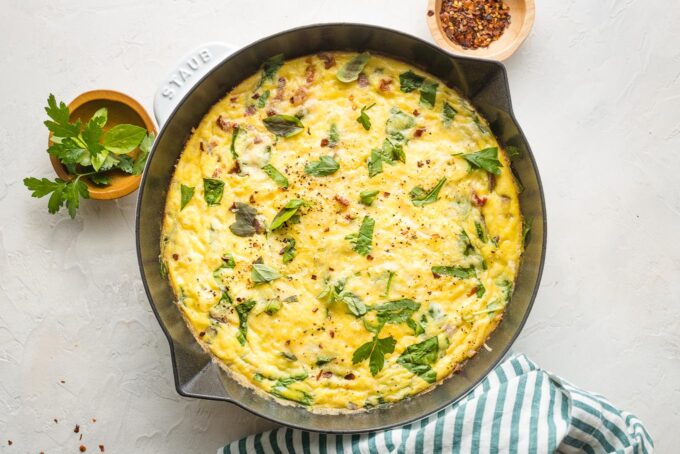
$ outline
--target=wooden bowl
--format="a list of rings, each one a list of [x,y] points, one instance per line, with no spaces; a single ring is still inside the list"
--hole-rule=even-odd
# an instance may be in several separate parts
[[[503,0],[508,5],[511,18],[511,22],[499,39],[493,42],[487,48],[466,49],[450,40],[445,33],[440,18],[440,11],[443,0],[429,0],[427,14],[428,27],[436,43],[444,49],[454,54],[471,57],[502,61],[508,58],[517,50],[527,37],[533,25],[535,17],[535,7],[534,0]]]
[[[108,112],[108,121],[104,128],[104,132],[118,124],[131,124],[143,127],[150,132],[156,133],[156,128],[151,118],[143,107],[134,99],[122,93],[111,90],[94,90],[82,94],[77,97],[68,105],[72,120],[79,119],[85,124],[99,108],[106,107]],[[112,180],[110,186],[95,186],[85,179],[91,199],[108,200],[119,198],[129,194],[138,188],[141,180],[141,175],[130,175],[116,169],[108,172]],[[74,178],[56,156],[50,155],[52,166],[59,177],[65,180],[70,180]],[[139,153],[137,149],[132,152],[133,156]],[[52,134],[50,132],[49,145],[51,145]]]

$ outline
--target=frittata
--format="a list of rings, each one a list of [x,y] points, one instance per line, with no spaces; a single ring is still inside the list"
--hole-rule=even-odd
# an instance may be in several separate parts
[[[487,124],[470,103],[438,79],[405,63],[369,53],[325,53],[286,61],[280,54],[265,61],[260,71],[243,81],[209,110],[186,143],[169,187],[163,222],[161,265],[177,298],[177,305],[198,341],[226,371],[243,384],[285,403],[302,405],[315,412],[349,412],[391,403],[424,392],[451,375],[479,350],[500,321],[511,296],[522,253],[523,224],[516,185],[508,159]]]

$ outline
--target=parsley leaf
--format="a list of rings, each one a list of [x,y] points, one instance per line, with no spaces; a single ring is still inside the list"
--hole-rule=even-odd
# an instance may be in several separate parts
[[[88,175],[87,178],[94,184],[98,186],[106,186],[110,185],[112,180],[110,176],[106,174],[102,173],[93,173],[95,174]]]
[[[207,204],[211,206],[220,204],[223,194],[224,186],[224,182],[220,180],[216,179],[208,178],[203,178],[204,194],[204,198]]]
[[[276,73],[281,67],[283,65],[284,55],[282,54],[278,54],[273,56],[268,59],[262,64],[261,71],[262,72],[260,80],[255,88],[256,90],[262,86],[264,82],[268,80],[272,81]]]
[[[424,77],[420,76],[410,70],[399,75],[400,83],[400,90],[405,93],[411,92],[421,87],[425,79]]]
[[[272,221],[269,227],[270,231],[274,231],[282,226],[296,214],[300,208],[304,206],[308,206],[307,202],[301,199],[293,199],[288,201],[284,207],[279,211]]]
[[[365,216],[359,229],[359,232],[345,236],[346,240],[350,241],[353,250],[363,256],[370,254],[372,247],[372,240],[375,223],[374,219],[368,216]]]
[[[436,99],[436,94],[438,86],[438,83],[428,79],[422,85],[420,89],[420,104],[430,108],[434,107]]]
[[[367,312],[367,308],[359,296],[354,293],[348,291],[344,291],[337,296],[337,300],[345,303],[350,312],[357,317],[361,317]]]
[[[336,75],[337,79],[344,83],[348,83],[357,80],[359,75],[366,65],[370,57],[370,53],[365,52],[355,56],[346,63],[337,71]]]
[[[286,176],[284,175],[273,166],[270,164],[266,164],[262,169],[266,175],[270,177],[277,185],[282,188],[286,188],[289,186],[289,182]]]
[[[180,188],[181,200],[180,211],[183,210],[193,197],[195,191],[194,187],[185,186],[184,184],[181,184]]]
[[[256,304],[256,301],[253,300],[249,300],[240,304],[235,307],[239,320],[239,326],[237,336],[238,341],[241,345],[245,345],[246,340],[247,336],[247,324],[248,316],[250,312]]]
[[[270,282],[275,280],[281,277],[278,271],[262,263],[254,263],[252,266],[251,278],[254,284],[261,284]]]
[[[370,117],[365,113],[374,106],[375,106],[375,103],[371,104],[371,105],[362,107],[361,110],[359,117],[356,118],[356,121],[360,123],[363,127],[367,131],[371,129],[371,124]]]
[[[443,107],[442,116],[443,122],[446,127],[449,127],[455,117],[457,113],[457,112],[448,102],[444,102]]]
[[[292,261],[296,255],[297,251],[295,247],[296,243],[295,239],[291,238],[284,239],[285,245],[281,252],[283,263],[288,263]]]
[[[365,204],[363,205],[369,206],[373,203],[380,191],[376,190],[365,190],[360,193],[360,203]]]
[[[299,133],[304,130],[304,126],[300,119],[295,116],[287,115],[279,115],[270,116],[264,119],[263,122],[266,128],[272,133],[280,137],[290,137]]]
[[[412,202],[414,206],[422,207],[422,206],[436,202],[438,199],[439,193],[446,182],[447,181],[445,177],[442,177],[438,182],[429,192],[426,192],[421,186],[417,186],[412,189],[409,194]]]
[[[332,174],[339,170],[339,165],[332,156],[321,156],[318,161],[313,161],[305,165],[304,170],[306,174],[314,176],[327,176]]]
[[[498,158],[498,147],[490,147],[474,153],[464,154],[460,156],[467,161],[471,166],[473,168],[478,169],[482,169],[488,172],[496,175],[500,175],[502,165]]]
[[[432,266],[431,270],[434,276],[450,276],[455,277],[461,279],[476,277],[476,270],[474,266],[470,266],[466,268],[459,266]]]
[[[70,113],[68,108],[64,102],[60,102],[58,106],[54,94],[50,94],[48,98],[48,106],[44,108],[48,115],[53,121],[48,120],[43,122],[54,136],[60,138],[76,137],[80,134],[81,126],[80,120],[78,120],[73,124],[70,123]]]
[[[362,345],[354,352],[352,360],[354,365],[368,359],[369,359],[369,368],[373,377],[384,367],[385,355],[388,354],[393,353],[396,345],[396,340],[391,336],[380,339],[376,334],[372,340]]]
[[[78,164],[87,153],[86,149],[71,138],[63,138],[60,143],[53,143],[48,149],[48,153],[55,156],[64,164]]]
[[[397,362],[416,375],[420,376],[424,380],[429,383],[436,383],[436,373],[431,366],[437,359],[439,347],[438,342],[438,338],[435,336],[424,341],[407,347],[397,360]]]
[[[51,194],[48,204],[48,209],[49,213],[53,214],[60,210],[62,206],[66,205],[71,218],[74,218],[77,210],[79,206],[80,198],[89,198],[89,192],[85,183],[78,177],[68,182],[58,178],[53,181],[47,179],[27,178],[23,180],[25,186],[32,192],[32,196],[38,198]]]
[[[242,237],[247,237],[259,232],[257,226],[259,221],[257,219],[258,213],[256,209],[247,204],[240,202],[236,202],[233,210],[235,213],[235,222],[229,226],[230,231],[235,235]]]

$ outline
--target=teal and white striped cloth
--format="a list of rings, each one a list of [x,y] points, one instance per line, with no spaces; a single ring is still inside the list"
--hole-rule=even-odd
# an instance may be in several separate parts
[[[351,435],[320,434],[287,428],[281,428],[242,439],[225,446],[217,454],[236,453],[353,453],[556,453],[653,453],[653,441],[640,420],[632,414],[617,409],[602,396],[581,390],[558,377],[541,369],[524,355],[517,354],[509,357],[500,364],[464,399],[423,420],[392,430]]]

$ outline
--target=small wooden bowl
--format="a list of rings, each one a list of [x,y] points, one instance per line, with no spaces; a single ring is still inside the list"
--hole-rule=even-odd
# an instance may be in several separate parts
[[[487,48],[466,49],[450,40],[445,33],[440,18],[441,7],[443,0],[429,0],[427,14],[428,27],[436,43],[445,50],[457,55],[503,61],[509,57],[517,50],[527,37],[533,25],[535,17],[535,7],[534,0],[503,0],[508,5],[511,17],[511,22],[499,39],[493,42]]]
[[[96,90],[82,93],[68,105],[72,120],[79,119],[85,124],[99,108],[106,107],[108,112],[108,121],[104,128],[104,132],[118,124],[131,124],[143,127],[150,132],[156,133],[156,128],[151,118],[141,104],[132,98],[122,93],[111,90]],[[118,170],[113,170],[107,173],[113,178],[111,184],[104,187],[94,185],[85,179],[91,199],[108,200],[119,198],[129,194],[138,188],[141,180],[141,175],[130,175]],[[56,156],[50,155],[52,166],[59,177],[65,180],[70,180],[74,178],[62,164]],[[52,135],[50,132],[49,145],[52,145]],[[132,154],[133,156],[139,151],[135,150]]]

